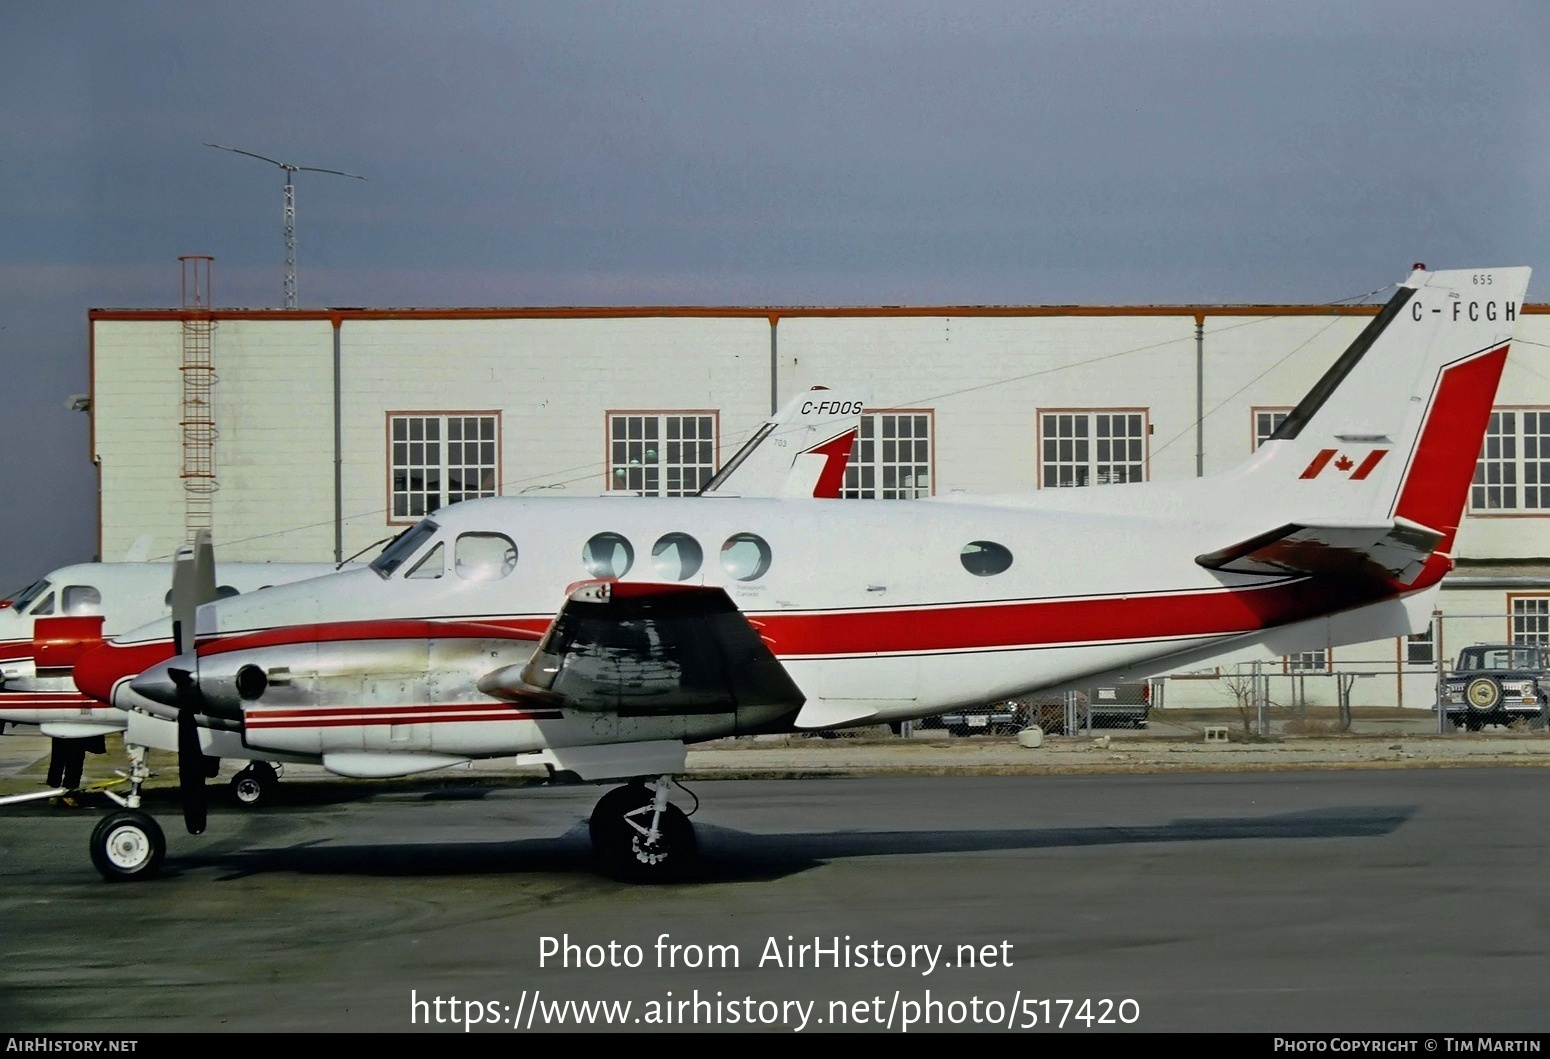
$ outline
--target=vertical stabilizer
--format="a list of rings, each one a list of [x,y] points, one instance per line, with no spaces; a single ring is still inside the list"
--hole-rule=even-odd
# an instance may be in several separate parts
[[[838,498],[843,483],[845,467],[859,428],[864,401],[817,386],[792,400],[774,416],[770,417],[708,483],[699,495],[769,498],[788,497]]]
[[[1530,275],[1527,267],[1413,273],[1249,462],[1230,475],[1241,481],[1225,493],[1237,511],[1256,511],[1275,524],[1411,527],[1436,538],[1436,553],[1450,555]]]

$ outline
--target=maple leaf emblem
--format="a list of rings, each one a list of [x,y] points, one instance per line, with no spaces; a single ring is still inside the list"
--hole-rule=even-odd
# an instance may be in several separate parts
[[[1335,464],[1336,468],[1342,472],[1349,471],[1353,465],[1353,461],[1342,454]]]

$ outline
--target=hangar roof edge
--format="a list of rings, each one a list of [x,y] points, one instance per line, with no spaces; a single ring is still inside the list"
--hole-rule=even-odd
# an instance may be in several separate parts
[[[177,308],[90,308],[89,320],[150,321],[206,317],[216,320],[296,320],[300,321],[490,319],[756,318],[915,317],[1166,316],[1239,316],[1374,315],[1381,305],[1241,304],[1193,305],[1037,305],[810,306],[598,306],[391,308],[342,307],[309,309],[231,308],[188,310]],[[1528,303],[1521,307],[1526,314],[1550,314],[1550,303]]]

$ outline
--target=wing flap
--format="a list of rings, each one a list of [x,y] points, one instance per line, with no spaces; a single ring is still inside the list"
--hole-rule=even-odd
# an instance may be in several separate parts
[[[477,686],[483,693],[510,701],[537,701],[583,711],[616,713],[622,716],[729,713],[750,707],[784,706],[795,712],[805,698],[757,632],[722,589],[672,584],[589,582],[574,588],[528,663],[503,667],[480,677]]]
[[[1400,518],[1389,522],[1360,525],[1325,525],[1292,523],[1196,558],[1197,563],[1206,568],[1230,572],[1276,576],[1354,577],[1409,582],[1414,580],[1445,535],[1439,531]]]

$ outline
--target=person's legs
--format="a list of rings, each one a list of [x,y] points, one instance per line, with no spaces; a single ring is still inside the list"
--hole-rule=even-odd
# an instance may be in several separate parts
[[[51,741],[50,763],[47,779],[47,787],[56,788],[62,785],[66,751],[63,746],[66,741],[54,737]]]
[[[82,739],[64,740],[68,747],[64,765],[61,785],[72,790],[77,789],[80,785],[86,751],[86,740]]]

